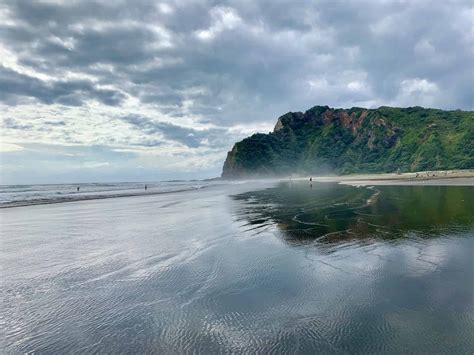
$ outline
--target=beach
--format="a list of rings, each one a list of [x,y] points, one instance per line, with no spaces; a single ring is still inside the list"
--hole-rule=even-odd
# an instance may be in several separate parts
[[[311,178],[315,181],[328,182],[337,182],[343,184],[358,186],[381,185],[393,186],[404,185],[423,185],[446,186],[474,186],[474,170],[452,170],[446,171],[442,171],[424,171],[405,173],[353,174],[355,175],[321,176],[315,176]],[[307,180],[309,177],[298,177],[297,180]]]
[[[473,351],[474,315],[474,219],[474,189],[469,178],[465,186],[376,186],[375,180],[363,180],[371,183],[343,185],[316,179],[311,187],[306,180],[270,180],[224,183],[191,190],[114,198],[106,198],[1,209],[2,319],[2,348],[5,353],[220,353],[241,352],[286,353],[468,353]]]

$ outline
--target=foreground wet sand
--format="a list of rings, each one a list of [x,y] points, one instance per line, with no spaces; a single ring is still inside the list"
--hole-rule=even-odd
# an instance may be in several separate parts
[[[277,183],[261,181],[167,194],[84,201],[3,209],[0,213],[2,221],[2,273],[0,295],[2,299],[2,353],[315,353],[472,353],[474,326],[474,223],[473,188],[456,186],[383,186],[359,187],[319,182],[310,187],[306,181]]]

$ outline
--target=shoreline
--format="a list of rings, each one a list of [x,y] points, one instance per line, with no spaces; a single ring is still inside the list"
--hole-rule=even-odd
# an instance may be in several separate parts
[[[474,170],[452,170],[450,171],[433,171],[406,173],[398,174],[394,173],[378,174],[366,174],[335,176],[312,176],[313,183],[322,182],[330,182],[358,187],[365,186],[453,186],[474,186]],[[46,205],[94,200],[111,199],[128,197],[151,196],[170,194],[174,193],[195,191],[214,186],[217,186],[212,184],[198,188],[189,188],[167,191],[129,192],[118,194],[112,194],[75,196],[71,196],[55,199],[37,199],[25,201],[16,201],[0,204],[0,210],[14,208],[31,206]],[[240,180],[241,183],[263,181],[285,181],[290,178],[293,181],[309,181],[310,175],[304,177],[274,178],[260,179]],[[229,180],[234,182],[239,180]]]
[[[167,191],[134,192],[129,193],[117,194],[89,195],[80,196],[76,197],[67,197],[59,198],[54,200],[52,199],[48,200],[44,199],[31,200],[27,201],[17,201],[5,203],[2,205],[0,205],[0,210],[5,209],[23,207],[67,203],[87,201],[96,200],[113,199],[131,197],[152,196],[169,194],[176,193],[187,192],[191,192],[195,191],[209,187],[209,186],[199,188],[191,189],[183,189]]]
[[[422,186],[426,185],[437,186],[474,186],[474,170],[450,170],[446,171],[426,171],[405,173],[363,174],[352,175],[332,176],[312,176],[313,182],[336,182],[340,184],[355,186],[384,185],[391,185],[395,186],[406,185],[415,185]],[[309,177],[299,177],[293,179],[298,181],[310,179]]]
[[[259,187],[263,181],[266,187],[268,182],[268,184],[277,182],[277,179],[268,179],[264,180],[248,180],[238,183],[210,184],[197,187],[182,188],[174,190],[156,191],[151,190],[145,191],[134,191],[112,194],[102,193],[104,194],[75,195],[71,195],[53,199],[40,199],[22,200],[0,203],[0,211],[5,210],[24,207],[51,205],[80,202],[93,201],[112,199],[117,199],[131,197],[146,197],[161,196],[185,193],[193,193],[214,188],[230,186],[237,188],[244,185],[257,186],[255,183],[259,183]]]
[[[408,179],[391,179],[369,180],[355,180],[339,181],[339,184],[355,186],[357,187],[360,186],[470,186],[474,187],[474,177],[453,177],[451,178],[423,179],[418,180]]]

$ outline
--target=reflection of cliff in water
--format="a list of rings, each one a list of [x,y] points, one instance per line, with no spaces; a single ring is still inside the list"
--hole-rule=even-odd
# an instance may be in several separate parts
[[[259,191],[248,192],[233,197],[242,202],[241,209],[237,212],[239,219],[245,219],[256,231],[271,224],[277,225],[285,241],[296,246],[314,243],[321,247],[347,242],[370,243],[377,240],[390,240],[395,241],[402,238],[428,238],[462,233],[474,229],[474,188],[457,186],[400,186],[356,187],[326,183],[314,183],[312,187],[306,182],[280,183],[277,187]]]

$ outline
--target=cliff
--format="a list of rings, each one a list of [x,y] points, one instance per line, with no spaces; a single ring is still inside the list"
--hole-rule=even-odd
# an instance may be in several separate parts
[[[381,107],[377,109],[352,108],[348,109],[336,109],[325,106],[316,106],[305,112],[290,112],[278,118],[273,132],[266,134],[255,134],[235,144],[227,156],[223,169],[222,177],[229,178],[276,175],[336,173],[340,174],[378,172],[409,171],[452,169],[474,169],[474,111],[448,111],[415,107],[403,108]]]

